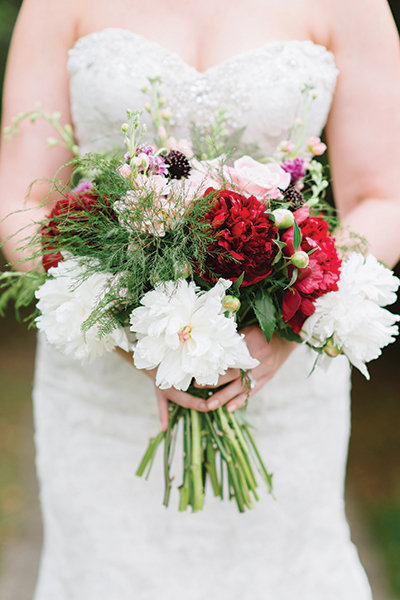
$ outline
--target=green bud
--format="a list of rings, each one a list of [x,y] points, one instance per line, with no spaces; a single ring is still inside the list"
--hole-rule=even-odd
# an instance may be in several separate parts
[[[230,312],[236,313],[239,309],[241,304],[239,299],[236,297],[230,295],[226,295],[223,299],[222,301],[222,305],[224,309]]]
[[[294,222],[294,218],[293,214],[290,210],[286,209],[276,209],[271,213],[275,220],[275,223],[278,229],[287,229],[292,226]]]
[[[324,352],[329,356],[333,358],[341,354],[342,350],[336,346],[333,342],[332,338],[329,338],[323,348]]]
[[[127,123],[123,123],[121,127],[121,130],[123,133],[127,133],[129,130],[129,124]]]
[[[291,261],[294,266],[303,269],[307,267],[309,263],[309,257],[307,253],[303,251],[296,251],[291,257]]]
[[[176,277],[185,279],[189,277],[190,276],[192,271],[191,266],[189,262],[184,262],[178,265],[175,265],[174,269]]]

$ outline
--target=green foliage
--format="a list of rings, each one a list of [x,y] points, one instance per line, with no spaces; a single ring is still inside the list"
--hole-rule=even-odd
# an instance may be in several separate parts
[[[200,127],[195,123],[191,123],[191,138],[193,145],[193,150],[195,157],[199,160],[212,160],[222,156],[232,159],[241,155],[249,154],[255,157],[258,152],[257,144],[243,144],[241,140],[246,127],[229,131],[229,116],[226,110],[221,109],[215,113],[214,118],[208,127]]]
[[[35,292],[46,279],[46,274],[33,271],[29,272],[16,272],[11,271],[0,274],[0,316],[4,316],[7,307],[10,302],[14,303],[15,314],[17,319],[21,321],[21,310],[31,307],[35,299]],[[37,311],[33,308],[28,317],[24,317],[24,321],[32,323]]]
[[[296,253],[299,249],[301,243],[302,237],[302,235],[296,220],[294,220],[293,227],[293,244],[294,250]]]
[[[0,95],[2,91],[2,85],[6,61],[11,34],[22,0],[1,0],[0,3]]]
[[[371,519],[373,533],[381,548],[388,570],[390,580],[394,593],[400,596],[400,571],[399,567],[400,563],[400,503],[377,508],[372,512]]]
[[[42,111],[40,103],[38,103],[33,110],[26,112],[21,112],[14,117],[10,126],[5,127],[4,132],[5,140],[7,141],[13,136],[18,135],[20,125],[23,121],[28,120],[33,123],[40,119],[47,121],[55,130],[59,137],[55,138],[52,137],[47,139],[47,142],[50,147],[62,146],[68,148],[75,155],[79,155],[79,148],[75,141],[72,126],[69,124],[62,126],[60,122],[61,116],[60,112],[49,113],[45,111]]]
[[[263,332],[268,342],[270,342],[276,327],[276,308],[273,299],[264,288],[259,288],[252,302],[252,306],[259,325]]]

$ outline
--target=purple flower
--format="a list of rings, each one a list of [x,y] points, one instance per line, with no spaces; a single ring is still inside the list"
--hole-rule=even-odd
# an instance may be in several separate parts
[[[141,145],[136,148],[136,155],[138,155],[142,153],[146,154],[148,156],[152,156],[154,153],[154,149],[153,147],[149,145],[145,146],[146,145]]]
[[[85,178],[82,178],[74,189],[71,190],[70,194],[77,193],[86,192],[94,187],[94,184],[89,180]]]
[[[149,164],[147,169],[147,173],[157,175],[167,175],[167,166],[164,158],[160,155],[154,155],[154,149],[151,145],[145,146],[143,145],[136,148],[136,156],[139,156],[141,154],[145,154],[149,160]]]
[[[299,158],[298,157],[292,159],[288,158],[283,161],[282,166],[283,170],[290,174],[291,178],[290,185],[294,185],[298,180],[304,177],[307,167],[309,161],[305,159]]]

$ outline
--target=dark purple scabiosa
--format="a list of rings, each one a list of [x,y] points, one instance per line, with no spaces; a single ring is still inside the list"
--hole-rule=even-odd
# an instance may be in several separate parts
[[[304,205],[304,198],[301,192],[293,186],[290,186],[287,190],[283,191],[284,201],[289,203],[288,210],[294,211],[300,208]]]
[[[172,179],[180,179],[189,177],[190,172],[191,168],[189,161],[183,153],[176,150],[172,150],[164,157],[165,163],[168,169],[168,176]]]

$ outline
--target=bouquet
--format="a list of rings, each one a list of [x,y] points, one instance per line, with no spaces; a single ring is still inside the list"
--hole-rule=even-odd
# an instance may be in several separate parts
[[[259,362],[250,355],[241,331],[248,325],[258,324],[269,343],[274,334],[313,347],[317,361],[331,360],[341,353],[367,376],[366,363],[379,355],[382,347],[395,340],[397,317],[382,307],[393,302],[400,281],[373,257],[347,248],[338,250],[332,230],[340,225],[333,210],[323,199],[328,182],[318,158],[326,149],[319,138],[305,139],[305,123],[295,123],[290,139],[281,143],[272,157],[259,156],[256,149],[242,148],[239,133],[228,134],[229,116],[221,110],[208,129],[193,129],[191,139],[177,140],[169,136],[170,113],[161,94],[161,81],[154,79],[149,81],[152,103],[146,106],[155,129],[149,143],[140,112],[129,111],[121,130],[126,152],[80,155],[70,126],[60,126],[58,117],[39,110],[18,116],[7,133],[15,132],[21,119],[42,117],[53,123],[61,136],[49,144],[65,143],[73,152],[74,175],[67,189],[53,181],[61,196],[39,227],[37,235],[26,241],[33,257],[41,259],[42,266],[24,273],[6,272],[1,277],[0,311],[13,298],[17,309],[37,299],[32,321],[54,347],[79,360],[91,360],[118,347],[132,353],[137,369],[157,369],[156,384],[161,389],[173,387],[206,398],[210,390],[196,386],[217,386],[219,378],[230,368],[240,369],[244,388],[249,393],[252,387],[251,371]],[[272,476],[264,464],[243,411],[230,412],[223,407],[204,413],[174,405],[170,407],[168,428],[151,439],[136,474],[148,476],[160,443],[164,443],[164,505],[168,506],[173,477],[171,473],[178,429],[183,429],[182,464],[179,510],[202,510],[208,480],[216,497],[233,499],[242,513],[258,499],[256,471],[272,492]]]

